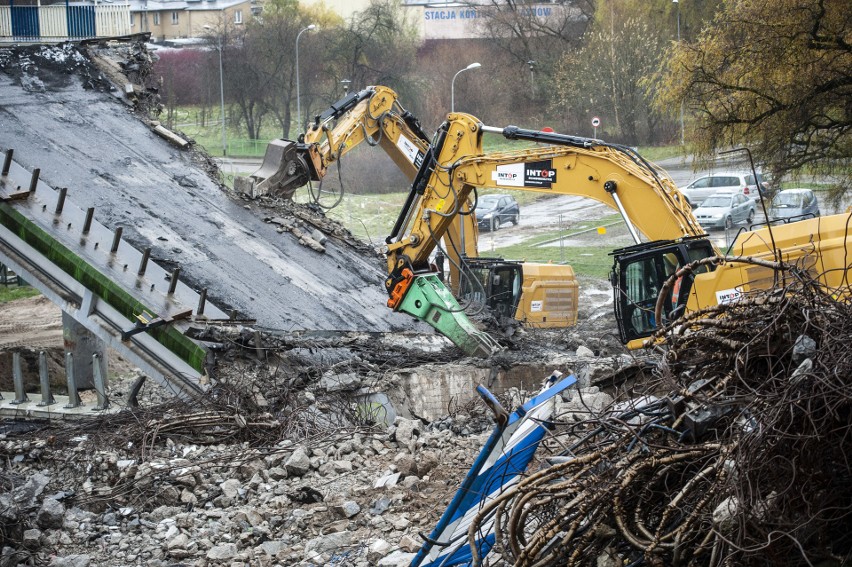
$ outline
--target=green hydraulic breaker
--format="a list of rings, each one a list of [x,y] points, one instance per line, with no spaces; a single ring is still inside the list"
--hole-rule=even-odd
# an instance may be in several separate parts
[[[427,323],[449,339],[467,354],[473,356],[487,357],[502,349],[492,337],[476,328],[450,292],[435,274],[414,275],[413,280],[397,310],[407,313]]]

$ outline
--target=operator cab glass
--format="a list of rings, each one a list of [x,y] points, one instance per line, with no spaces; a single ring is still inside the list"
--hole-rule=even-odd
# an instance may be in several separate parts
[[[523,278],[522,268],[520,263],[490,260],[485,258],[478,259],[467,259],[464,272],[462,276],[460,297],[466,300],[486,305],[496,316],[504,318],[514,318],[520,297]]]
[[[704,237],[677,242],[659,242],[645,243],[613,252],[615,260],[611,277],[614,288],[614,306],[622,343],[651,336],[658,328],[658,323],[655,319],[656,306],[666,280],[679,269],[689,263],[715,255],[712,245]],[[663,325],[682,316],[692,287],[692,276],[686,275],[678,279],[666,292],[662,306]],[[714,270],[715,266],[699,266],[692,275]]]

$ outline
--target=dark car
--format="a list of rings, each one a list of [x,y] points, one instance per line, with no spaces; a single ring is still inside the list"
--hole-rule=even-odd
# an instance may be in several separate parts
[[[501,225],[511,222],[513,225],[517,225],[520,217],[519,206],[514,197],[507,195],[499,195],[490,194],[480,196],[477,201],[475,212],[478,223],[479,229],[493,231],[499,229]]]

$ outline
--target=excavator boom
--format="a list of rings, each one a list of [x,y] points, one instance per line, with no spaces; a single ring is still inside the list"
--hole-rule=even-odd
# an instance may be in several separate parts
[[[400,276],[402,272],[423,276],[429,273],[428,256],[463,206],[478,189],[495,186],[509,189],[575,195],[597,200],[620,212],[636,244],[614,252],[613,282],[615,312],[622,340],[632,348],[641,346],[664,324],[681,318],[684,314],[741,297],[750,290],[774,285],[775,279],[771,269],[750,264],[744,256],[724,256],[715,248],[691,212],[690,206],[667,175],[629,148],[592,139],[520,129],[516,127],[495,128],[482,125],[474,116],[452,112],[439,130],[432,151],[418,173],[404,207],[387,242],[389,306],[402,301],[412,282]],[[775,229],[774,239],[767,228],[741,234],[730,249],[760,259],[780,258],[813,271],[837,297],[850,297],[848,252],[852,245],[852,236],[847,229],[851,215],[838,215],[793,223]],[[482,140],[485,133],[500,134],[509,139],[534,141],[544,146],[514,151],[483,153]],[[664,285],[673,274],[683,274],[682,268],[694,265],[698,267],[675,286]],[[640,232],[651,241],[642,242]]]

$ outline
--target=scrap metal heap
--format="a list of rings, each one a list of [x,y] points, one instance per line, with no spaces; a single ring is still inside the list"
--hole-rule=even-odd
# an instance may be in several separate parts
[[[778,272],[782,283],[772,291],[755,292],[746,299],[697,312],[688,323],[692,332],[682,333],[683,325],[666,330],[664,363],[646,396],[613,405],[589,420],[555,422],[556,433],[548,444],[559,455],[548,457],[542,467],[482,507],[468,530],[469,543],[496,521],[496,542],[482,564],[489,565],[840,565],[852,555],[852,463],[849,452],[852,429],[852,351],[848,348],[852,327],[852,304],[833,299],[833,290],[823,289],[808,273],[790,269]],[[474,566],[480,551],[474,547]]]

